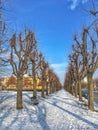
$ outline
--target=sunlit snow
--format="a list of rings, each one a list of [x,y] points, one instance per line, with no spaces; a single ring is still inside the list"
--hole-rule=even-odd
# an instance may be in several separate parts
[[[16,92],[11,92],[1,91],[0,94],[0,130],[98,130],[98,113],[96,112],[91,112],[88,108],[83,105],[83,103],[79,102],[77,98],[74,97],[67,92],[63,90],[60,90],[60,91],[50,95],[44,99],[40,97],[39,98],[39,104],[34,106],[30,97],[32,97],[32,92],[23,92],[23,104],[24,108],[21,110],[16,110]]]

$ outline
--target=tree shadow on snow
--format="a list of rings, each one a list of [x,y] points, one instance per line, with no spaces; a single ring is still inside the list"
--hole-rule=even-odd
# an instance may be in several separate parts
[[[91,126],[95,127],[93,128],[98,128],[98,124],[96,124],[82,117],[81,116],[67,110],[57,105],[56,102],[50,103],[52,102],[46,101],[48,103],[60,109],[60,110],[64,110],[63,111],[68,113],[69,114],[73,116],[79,120],[80,120],[90,125]]]
[[[40,124],[43,129],[44,130],[51,130],[47,123],[46,119],[47,113],[45,105],[41,105],[43,106],[38,106],[37,109],[37,117]]]
[[[55,103],[56,102],[61,102],[66,104],[69,105],[80,108],[85,110],[89,110],[85,107],[85,109],[83,105],[81,105],[83,104],[78,101],[76,101],[72,99],[66,98],[66,100],[62,100],[59,98],[53,97]],[[67,101],[70,100],[74,101],[74,104],[71,103]]]
[[[8,92],[4,92],[3,94],[0,94],[0,104],[7,100],[9,100],[9,99],[14,97],[16,95],[9,95]]]
[[[36,115],[37,115],[36,109],[34,109],[34,107],[32,103],[29,95],[28,94],[24,94],[23,97],[24,98],[27,100],[23,100],[23,109],[21,110],[16,110],[16,106],[14,106],[11,104],[8,103],[11,102],[11,99],[14,98],[15,99],[15,103],[16,105],[16,100],[15,95],[7,95],[7,96],[5,95],[3,99],[6,99],[2,101],[3,103],[0,106],[0,127],[4,129],[5,130],[13,129],[13,127],[14,125],[18,127],[19,130],[24,130],[24,128],[27,124],[28,127],[28,121],[33,125],[32,123],[38,123],[38,118],[36,121],[35,116]],[[4,101],[5,101],[6,101],[5,104]],[[25,119],[24,117],[25,115]],[[25,96],[27,97],[24,97]]]
[[[29,99],[29,100],[25,100],[25,104],[26,102],[24,109],[26,110],[29,120],[29,122],[34,123],[37,125],[39,122],[39,124],[43,130],[51,130],[47,123],[46,119],[47,111],[45,105],[40,105],[42,106],[38,105],[33,105],[31,100],[30,100],[30,96],[29,98],[28,95],[25,94],[25,96],[27,96]],[[30,108],[26,107],[29,105],[27,104],[31,105],[31,111]]]
[[[3,92],[5,93],[1,94],[0,99],[0,114],[1,112],[0,117],[0,127],[2,128],[3,127],[5,129],[9,129],[12,125],[13,124],[16,122],[18,116],[18,112],[17,115],[17,116],[14,117],[16,118],[11,117],[13,118],[9,118],[13,115],[10,115],[15,112],[16,108],[16,106],[11,104],[13,103],[11,102],[15,102],[16,100],[16,96],[15,98],[16,94],[14,95],[9,95],[9,92]],[[8,126],[7,127],[5,122],[7,121],[8,123],[7,122]]]
[[[44,106],[39,106],[33,105],[31,99],[30,95],[29,95],[26,93],[24,93],[23,98],[25,98],[25,100],[23,100],[23,109],[21,110],[16,110],[16,109],[15,107],[13,112],[12,113],[13,108],[10,106],[11,107],[7,106],[1,109],[6,109],[8,110],[4,112],[6,113],[3,112],[4,114],[2,116],[2,120],[0,121],[0,125],[1,127],[3,123],[3,119],[4,121],[8,116],[8,119],[11,115],[11,112],[14,116],[12,116],[10,121],[9,122],[7,126],[3,126],[3,128],[8,129],[12,129],[13,125],[17,125],[18,129],[21,130],[25,130],[23,129],[27,126],[26,125],[28,126],[28,121],[31,124],[29,128],[28,128],[29,130],[31,126],[31,130],[32,129],[33,124],[37,124],[35,125],[39,124],[39,128],[40,127],[44,130],[51,130],[48,125],[46,119],[46,115],[47,115],[45,106],[43,105]],[[14,112],[17,114],[13,114]],[[24,118],[24,117],[25,116],[27,117]],[[18,124],[15,123],[18,122]],[[1,112],[2,114],[2,111],[0,111]],[[24,113],[24,115],[23,117],[23,115]]]

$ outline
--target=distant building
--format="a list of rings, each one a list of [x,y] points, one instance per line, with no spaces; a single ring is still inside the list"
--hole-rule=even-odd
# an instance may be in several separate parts
[[[3,82],[4,89],[7,90],[16,90],[16,88],[17,80],[15,76],[9,76],[11,77],[6,77]],[[27,75],[25,75],[23,81],[23,88],[21,89],[26,90],[33,90],[33,81],[32,77],[30,77]],[[37,90],[41,90],[42,88],[42,83],[40,79],[38,78],[36,78],[36,82],[37,82],[36,88]]]

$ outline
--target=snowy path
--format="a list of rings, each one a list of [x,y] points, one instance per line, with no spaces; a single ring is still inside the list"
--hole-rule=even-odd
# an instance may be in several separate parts
[[[41,98],[38,106],[33,106],[31,101],[30,98],[32,95],[32,93],[30,92],[24,92],[23,95],[23,99],[24,109],[22,110],[17,111],[15,107],[16,107],[16,102],[15,104],[16,98],[16,93],[14,92],[0,92],[0,130],[98,130],[98,113],[89,111],[86,107],[82,106],[82,104],[74,97],[67,92],[63,90],[62,90],[58,92],[54,94],[53,94],[46,99]]]

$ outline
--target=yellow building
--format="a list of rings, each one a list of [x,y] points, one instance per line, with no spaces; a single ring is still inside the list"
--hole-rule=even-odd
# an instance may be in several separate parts
[[[13,77],[6,77],[3,82],[4,85],[6,90],[16,90],[16,85],[17,81],[15,76]],[[23,83],[23,90],[31,90],[29,91],[33,90],[33,79],[32,78],[28,76],[24,76]],[[36,88],[37,90],[41,90],[42,88],[41,80],[38,78],[36,78],[37,85]],[[11,82],[11,80],[12,80],[12,81]]]

